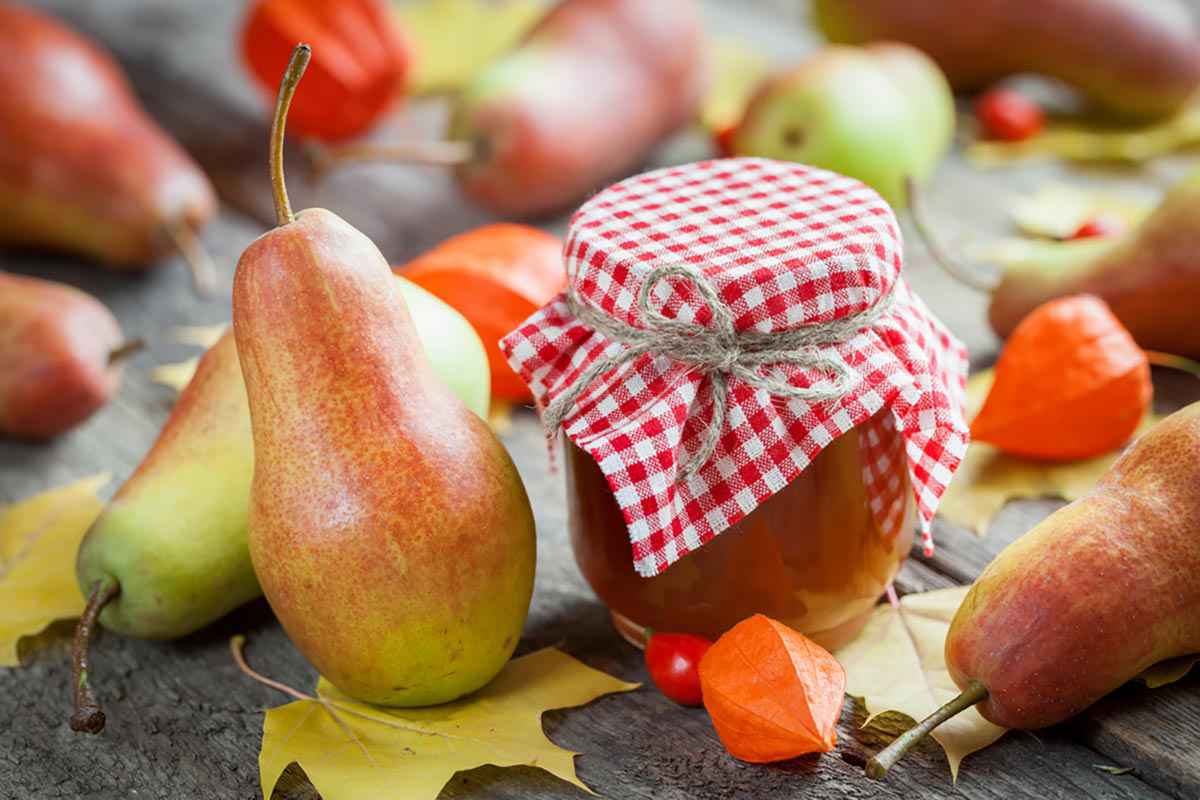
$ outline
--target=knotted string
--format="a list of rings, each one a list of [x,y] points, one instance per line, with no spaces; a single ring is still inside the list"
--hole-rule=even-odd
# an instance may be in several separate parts
[[[597,378],[647,353],[655,353],[700,370],[708,377],[711,397],[711,416],[698,450],[682,465],[681,476],[686,480],[711,458],[723,430],[728,400],[728,381],[731,376],[777,397],[822,402],[844,397],[856,384],[856,374],[834,350],[820,350],[821,346],[846,342],[890,312],[895,292],[891,290],[871,307],[846,317],[775,333],[736,330],[733,314],[721,300],[713,284],[695,268],[683,265],[666,265],[650,270],[641,286],[636,305],[644,327],[629,326],[585,304],[569,292],[566,300],[576,318],[625,347],[624,351],[597,359],[571,385],[544,408],[543,421],[549,437],[555,437],[580,396]],[[695,288],[712,313],[710,325],[670,318],[651,305],[651,295],[659,283],[672,277],[686,278]],[[761,374],[762,366],[788,364],[825,373],[826,381],[807,387],[794,386],[781,374]]]

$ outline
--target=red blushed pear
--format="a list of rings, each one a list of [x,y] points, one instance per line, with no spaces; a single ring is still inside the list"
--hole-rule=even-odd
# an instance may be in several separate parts
[[[448,702],[485,685],[508,660],[520,636],[531,595],[535,556],[534,521],[523,485],[507,453],[486,424],[466,408],[431,371],[386,261],[368,238],[328,210],[312,209],[292,215],[282,175],[282,143],[288,104],[310,56],[308,45],[297,46],[281,87],[272,134],[272,176],[279,226],[252,243],[239,260],[233,291],[233,326],[249,402],[255,453],[249,524],[249,551],[262,588],[292,641],[323,675],[344,692],[363,701],[392,706],[416,706]]]
[[[0,435],[31,439],[48,439],[81,424],[114,395],[119,387],[119,362],[142,346],[140,342],[124,342],[118,323],[106,307],[86,293],[59,283],[0,272]]]
[[[210,291],[216,282],[213,268],[199,244],[197,233],[216,212],[215,192],[203,172],[142,109],[118,64],[99,47],[43,13],[0,0],[0,244],[50,248],[82,254],[119,270],[140,270],[177,251],[189,261],[198,290]]]
[[[974,704],[986,719],[1007,728],[1036,729],[1063,722],[1158,662],[1200,652],[1200,467],[1195,456],[1200,450],[1200,403],[1195,403],[1163,419],[1132,445],[1087,495],[1055,512],[1005,549],[982,572],[956,612],[945,641],[946,665],[961,694],[903,735],[867,763],[867,774],[879,778],[928,731]]]

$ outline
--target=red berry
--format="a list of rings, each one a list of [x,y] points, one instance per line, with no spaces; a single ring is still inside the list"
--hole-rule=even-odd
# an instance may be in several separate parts
[[[737,124],[731,124],[713,133],[714,144],[719,156],[723,158],[735,157],[734,142],[734,138],[739,130]]]
[[[986,92],[979,98],[975,106],[975,112],[985,138],[1006,141],[1019,141],[1032,137],[1040,131],[1044,122],[1043,110],[1035,103],[1016,91],[1005,89],[994,89]]]
[[[698,669],[701,659],[712,643],[700,636],[688,634],[654,633],[647,643],[644,654],[647,668],[654,683],[665,696],[681,705],[698,706],[702,704],[702,695]]]
[[[1084,221],[1079,227],[1069,238],[1074,239],[1115,236],[1124,232],[1125,226],[1122,220],[1112,215],[1106,214],[1099,214]]]

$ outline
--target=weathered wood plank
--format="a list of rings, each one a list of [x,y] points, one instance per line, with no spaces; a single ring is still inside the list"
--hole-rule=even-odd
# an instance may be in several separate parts
[[[882,785],[862,777],[861,762],[881,744],[876,731],[859,729],[861,711],[846,709],[838,754],[761,768],[740,764],[723,753],[702,711],[679,709],[650,689],[602,700],[586,708],[547,714],[546,730],[556,742],[580,752],[580,776],[607,797],[807,797],[1126,798],[1200,795],[1193,743],[1199,702],[1195,679],[1151,695],[1140,689],[1124,689],[1074,726],[1038,735],[1013,734],[968,761],[958,788],[950,786],[940,750],[924,745]],[[62,637],[35,653],[26,670],[0,672],[0,798],[256,796],[260,709],[286,699],[244,679],[231,664],[224,643],[233,632],[250,634],[249,657],[261,668],[296,686],[311,685],[311,671],[259,601],[181,643],[148,643],[105,636],[95,658],[97,679],[111,718],[111,730],[98,739],[79,739],[65,728],[68,674]],[[151,109],[212,171],[226,201],[260,220],[269,219],[262,106],[241,77],[232,45],[239,5],[111,0],[99,5],[54,0],[47,3],[118,51]],[[59,278],[93,291],[114,309],[129,334],[149,339],[151,350],[131,361],[120,397],[84,427],[47,448],[0,441],[0,503],[103,469],[114,473],[114,488],[135,466],[166,416],[174,393],[147,380],[150,365],[180,359],[195,352],[166,340],[164,331],[173,324],[210,324],[229,318],[228,300],[196,302],[181,269],[168,268],[143,278],[110,275],[63,258],[0,255],[0,268]],[[548,473],[535,420],[523,413],[507,441],[535,503],[539,531],[538,584],[521,651],[558,643],[588,663],[630,680],[646,680],[638,653],[618,638],[575,568],[566,535],[561,479]],[[445,236],[488,219],[462,202],[448,177],[430,169],[354,169],[317,188],[292,180],[297,206],[326,204],[368,232],[391,259],[402,260]],[[1058,165],[1023,168],[1008,175],[980,174],[951,159],[942,170],[929,204],[951,241],[968,231],[1002,229],[997,188],[1027,188],[1063,170]],[[939,555],[907,564],[897,584],[902,591],[921,591],[970,580],[996,551],[1050,510],[1053,503],[1017,503],[1005,510],[986,542],[943,526]],[[917,247],[910,249],[907,272],[915,287],[981,359],[987,359],[995,341],[982,325],[983,299],[943,280]],[[791,3],[760,0],[760,4],[709,4],[719,30],[749,33],[778,59],[793,59],[813,43],[798,14],[767,15],[762,8],[791,9]],[[539,770],[482,768],[456,777],[442,796],[547,798],[582,795]],[[228,283],[237,254],[262,228],[251,218],[228,210],[205,235]],[[436,136],[444,109],[424,103],[393,125],[402,135]],[[685,159],[698,145],[686,139],[656,154],[655,162]],[[1138,768],[1138,776],[1108,776],[1091,765],[1109,761]],[[291,784],[286,800],[313,796],[300,782]],[[562,218],[545,223],[561,231]],[[293,175],[304,166],[293,157]]]

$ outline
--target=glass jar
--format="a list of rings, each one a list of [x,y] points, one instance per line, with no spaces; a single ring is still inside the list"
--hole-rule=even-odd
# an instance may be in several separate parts
[[[697,633],[713,639],[749,615],[761,612],[794,628],[830,650],[850,641],[860,630],[913,546],[915,515],[901,435],[884,415],[892,413],[886,409],[832,442],[793,481],[723,533],[677,561],[656,577],[643,578],[634,571],[627,527],[607,481],[592,457],[568,441],[565,461],[571,538],[577,563],[592,588],[609,608],[618,631],[636,646],[644,644],[644,629]],[[876,472],[879,464],[888,467],[883,475]]]

